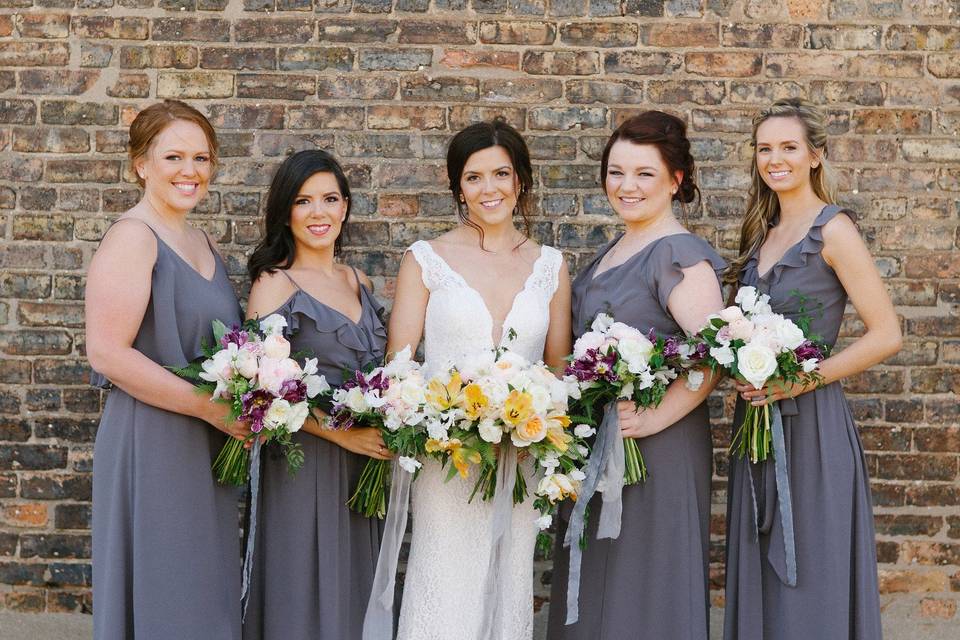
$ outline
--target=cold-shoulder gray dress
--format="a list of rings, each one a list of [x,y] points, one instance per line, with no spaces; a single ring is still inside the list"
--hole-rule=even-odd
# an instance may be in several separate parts
[[[153,407],[115,387],[109,394],[96,437],[93,468],[93,562],[94,638],[98,640],[237,640],[240,636],[240,557],[237,489],[217,484],[211,471],[212,461],[226,441],[226,435],[199,419]],[[222,261],[214,250],[216,269],[212,280],[206,280],[157,236],[157,258],[153,268],[150,299],[133,347],[161,366],[183,366],[202,355],[202,341],[213,342],[211,322],[217,318],[229,326],[241,321],[240,307]],[[110,384],[96,372],[92,381],[101,387]]]
[[[782,414],[796,547],[796,587],[788,586],[786,550],[773,458],[756,465],[732,456],[728,484],[725,640],[880,640],[881,630],[874,531],[869,481],[862,445],[840,383],[836,382],[779,403]],[[831,204],[820,212],[805,237],[788,251],[766,274],[759,274],[756,252],[745,265],[739,282],[770,295],[772,311],[796,319],[803,305],[812,319],[812,331],[831,345],[836,341],[848,296],[839,279],[821,255],[823,227],[842,210]],[[734,425],[739,425],[745,407],[739,400]],[[752,494],[756,496],[757,513],[755,517]]]
[[[674,424],[653,436],[637,440],[649,473],[645,483],[623,487],[622,531],[616,540],[595,539],[601,504],[600,495],[591,500],[587,532],[587,546],[583,553],[578,623],[565,625],[569,550],[561,547],[567,524],[561,511],[555,547],[548,635],[549,640],[627,640],[651,638],[675,640],[706,640],[708,635],[708,556],[712,446],[708,410],[705,402]],[[683,233],[658,238],[620,265],[594,276],[598,263],[620,237],[601,249],[573,283],[573,324],[576,337],[586,332],[597,314],[603,312],[646,333],[651,328],[663,336],[683,332],[667,309],[668,296],[684,276],[680,270],[705,261],[719,274],[725,263],[708,243],[693,234]]]
[[[242,633],[245,640],[347,640],[361,637],[363,621],[376,567],[382,533],[382,521],[355,513],[346,506],[368,458],[348,451],[331,442],[301,431],[292,436],[304,448],[305,462],[295,476],[289,475],[285,458],[268,446],[264,452],[261,497],[249,604]],[[318,371],[333,387],[342,383],[345,370],[351,372],[370,363],[380,364],[384,356],[387,333],[380,316],[384,308],[366,287],[360,284],[361,317],[357,323],[305,292],[291,279],[297,290],[277,311],[289,322],[286,330],[293,352],[303,351],[318,359]]]

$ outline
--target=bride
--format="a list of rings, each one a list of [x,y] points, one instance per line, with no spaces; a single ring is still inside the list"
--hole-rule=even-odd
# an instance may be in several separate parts
[[[428,370],[461,361],[465,356],[503,346],[531,361],[541,360],[558,369],[571,349],[570,286],[566,264],[560,251],[529,240],[527,218],[533,179],[528,149],[520,134],[502,119],[466,127],[452,138],[447,155],[447,171],[461,226],[430,241],[418,241],[410,247],[401,264],[389,329],[388,354],[425,339],[425,364]],[[467,504],[473,482],[454,478],[445,483],[446,472],[435,461],[427,461],[413,485],[411,501],[412,533],[397,640],[479,640],[484,585],[491,549],[491,504],[477,499]],[[537,514],[530,499],[513,509],[509,537],[509,575],[500,577],[499,628],[492,631],[497,640],[530,640],[533,632],[533,563]],[[523,220],[524,233],[516,228],[515,213]]]

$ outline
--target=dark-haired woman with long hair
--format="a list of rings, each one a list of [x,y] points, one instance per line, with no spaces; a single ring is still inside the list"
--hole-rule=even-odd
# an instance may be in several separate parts
[[[324,428],[325,416],[319,413],[317,421],[309,420],[292,438],[305,449],[303,467],[291,477],[283,456],[266,450],[262,472],[262,498],[257,525],[254,567],[243,633],[246,640],[337,640],[359,638],[380,544],[380,522],[352,512],[345,505],[368,457],[387,460],[389,453],[376,429],[364,428],[336,431]],[[342,382],[343,371],[359,369],[383,358],[387,334],[380,317],[383,308],[373,296],[371,281],[360,271],[337,262],[342,234],[349,216],[351,202],[348,181],[338,161],[322,150],[305,150],[288,157],[275,173],[267,198],[264,238],[249,259],[248,268],[252,284],[248,306],[248,318],[280,313],[287,321],[286,333],[293,352],[307,352],[318,359],[318,370],[332,386]]]
[[[742,225],[739,256],[732,262],[726,278],[734,286],[751,286],[770,296],[772,310],[793,319],[808,314],[812,332],[831,345],[836,341],[849,298],[866,329],[862,336],[818,364],[819,383],[803,385],[771,381],[761,390],[740,381],[734,424],[740,424],[746,401],[758,406],[778,402],[782,419],[785,473],[777,473],[775,455],[757,464],[732,456],[728,484],[725,640],[796,640],[804,637],[837,640],[880,640],[881,626],[872,506],[867,466],[858,432],[839,381],[869,368],[897,352],[902,342],[898,318],[873,260],[855,225],[853,212],[839,206],[827,156],[827,126],[824,112],[805,100],[787,99],[775,103],[754,117],[752,179],[747,212]]]
[[[599,496],[591,501],[579,589],[579,621],[566,626],[569,549],[562,546],[567,525],[562,516],[556,539],[548,637],[553,640],[638,640],[642,638],[706,640],[708,636],[708,556],[712,444],[706,398],[716,382],[711,379],[692,392],[682,380],[673,381],[659,407],[637,412],[632,402],[621,401],[618,406],[619,427],[623,438],[636,438],[648,470],[646,482],[623,487],[621,530],[618,539],[595,539],[602,505]],[[698,196],[685,124],[673,115],[649,110],[624,122],[610,137],[602,155],[600,175],[605,194],[626,229],[593,257],[573,283],[573,329],[577,337],[590,329],[593,319],[601,312],[642,331],[664,335],[699,331],[708,316],[723,307],[719,275],[726,264],[706,241],[688,232],[674,214],[674,203],[682,210]]]
[[[390,325],[388,353],[395,353],[408,345],[415,348],[424,337],[425,365],[428,371],[503,347],[531,361],[541,360],[558,368],[570,350],[568,273],[561,253],[550,247],[537,245],[525,232],[533,179],[528,149],[520,134],[502,120],[474,124],[455,134],[446,153],[449,184],[461,225],[435,239],[413,243],[402,261]],[[537,513],[530,500],[513,508],[509,530],[509,572],[499,576],[497,602],[484,595],[491,545],[492,504],[478,499],[470,502],[471,482],[445,481],[447,471],[433,461],[426,461],[411,491],[413,529],[398,631],[398,640],[480,640],[485,611],[500,610],[489,637],[499,640],[531,640],[533,631],[533,564]],[[520,467],[529,473],[529,459]]]

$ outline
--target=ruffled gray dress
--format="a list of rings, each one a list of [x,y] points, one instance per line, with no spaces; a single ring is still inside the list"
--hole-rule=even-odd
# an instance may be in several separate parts
[[[591,500],[580,587],[579,622],[565,626],[569,550],[561,547],[567,526],[562,513],[556,538],[548,635],[551,640],[624,640],[654,638],[668,640],[706,640],[708,633],[708,556],[712,444],[707,406],[705,402],[677,422],[656,435],[637,440],[649,472],[646,483],[623,487],[622,529],[618,540],[596,540],[601,503],[600,495]],[[582,336],[598,313],[610,313],[615,319],[646,332],[651,328],[663,336],[683,332],[666,308],[670,292],[684,278],[681,269],[706,261],[719,273],[726,264],[706,241],[687,233],[666,236],[651,243],[622,264],[593,277],[598,263],[619,238],[602,248],[573,283],[573,322],[575,335]]]
[[[301,431],[292,437],[304,448],[305,462],[295,476],[289,475],[285,458],[268,446],[264,451],[262,489],[249,604],[243,630],[244,640],[336,640],[359,639],[378,557],[383,522],[354,513],[346,506],[368,458],[348,451],[328,441]],[[318,359],[318,371],[333,386],[343,383],[344,370],[351,372],[373,362],[379,364],[384,357],[387,333],[380,317],[384,308],[361,283],[360,287],[361,317],[357,323],[299,288],[276,312],[288,321],[287,333],[293,352],[303,351]]]
[[[193,417],[158,409],[114,388],[109,394],[96,437],[93,470],[93,559],[94,637],[98,640],[132,639],[143,640],[235,640],[240,638],[240,558],[237,489],[216,484],[210,464],[226,441],[224,433]],[[133,347],[160,365],[181,367],[202,356],[201,341],[213,342],[211,322],[217,318],[229,326],[241,322],[241,311],[223,263],[215,251],[216,273],[208,282],[157,236],[157,258],[153,269],[150,300]],[[92,382],[103,387],[110,383],[96,372]]]
[[[862,445],[840,383],[835,382],[793,399],[780,401],[792,498],[797,568],[797,586],[787,586],[785,543],[772,458],[756,465],[732,456],[728,484],[725,640],[879,640],[881,629],[874,531],[869,481]],[[818,215],[806,236],[786,252],[767,274],[759,274],[755,253],[744,266],[739,282],[770,295],[772,310],[791,318],[799,317],[802,300],[794,292],[807,296],[807,315],[813,316],[812,331],[831,345],[836,341],[848,295],[834,272],[822,257],[822,228],[842,210],[830,204]],[[752,475],[759,516],[755,517],[748,473]],[[737,406],[734,426],[742,419],[744,407],[742,401]]]

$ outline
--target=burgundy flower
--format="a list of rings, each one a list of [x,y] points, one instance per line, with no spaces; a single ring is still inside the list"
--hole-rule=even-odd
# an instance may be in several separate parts
[[[223,348],[227,348],[229,344],[233,343],[240,347],[247,343],[249,338],[248,333],[242,329],[240,325],[234,324],[231,328],[231,330],[222,336],[220,343]]]
[[[306,399],[306,385],[300,380],[291,379],[284,382],[281,386],[279,392],[279,396],[292,404],[298,403]]]
[[[240,418],[249,422],[252,433],[259,433],[263,428],[263,420],[266,413],[275,398],[273,394],[263,389],[259,389],[244,394],[241,398],[243,409]]]
[[[820,347],[811,341],[807,340],[794,350],[795,355],[800,362],[811,359],[817,359],[818,361],[823,359],[823,354]]]

